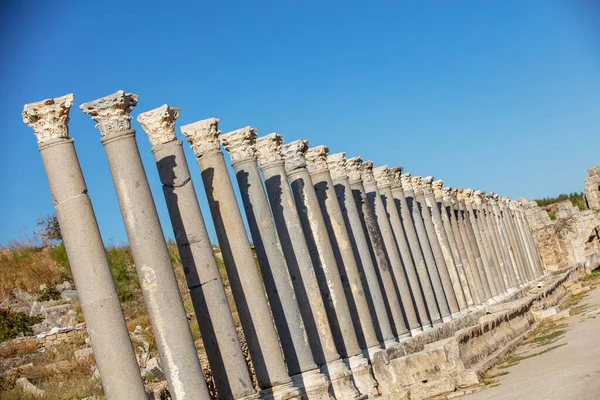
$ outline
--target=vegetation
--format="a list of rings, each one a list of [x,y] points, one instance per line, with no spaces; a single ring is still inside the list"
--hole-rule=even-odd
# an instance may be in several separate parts
[[[41,322],[41,318],[36,316],[30,317],[21,312],[16,312],[6,309],[0,309],[0,342],[16,337],[21,332],[27,335],[33,334],[31,326],[37,323]]]
[[[578,192],[574,192],[569,194],[561,194],[557,197],[550,198],[550,197],[539,199],[533,200],[541,207],[547,206],[549,205],[567,200],[570,200],[574,206],[578,207],[580,210],[584,210],[585,206],[584,193],[582,192],[576,193]],[[552,218],[552,214],[550,214],[551,219],[555,219],[557,217]]]

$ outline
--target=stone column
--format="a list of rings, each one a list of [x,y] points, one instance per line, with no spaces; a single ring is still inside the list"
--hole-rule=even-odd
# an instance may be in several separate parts
[[[524,204],[523,201],[517,201],[517,209],[520,220],[531,252],[534,260],[534,267],[536,272],[536,276],[540,276],[544,274],[539,253],[536,246],[532,233],[531,228],[525,214],[525,206],[527,203]]]
[[[436,208],[442,222],[441,224],[447,238],[449,247],[453,257],[458,275],[461,285],[466,306],[469,307],[474,304],[471,292],[469,281],[467,277],[468,258],[461,240],[460,247],[454,235],[446,207],[444,204],[442,191],[443,185],[443,180],[438,180],[432,183],[432,188],[435,202],[434,207]]]
[[[171,393],[175,399],[210,399],[196,350],[162,230],[143,166],[135,138],[135,131],[131,129],[129,114],[137,103],[137,96],[119,91],[111,95],[80,105],[81,110],[96,122],[102,136],[101,142],[104,146],[137,272],[139,276],[142,291]]]
[[[508,197],[504,197],[499,200],[499,205],[501,209],[504,222],[511,241],[511,247],[515,257],[518,270],[522,283],[528,283],[531,279],[527,272],[525,259],[520,249],[519,243],[516,230],[512,220],[512,215],[509,208],[509,203],[510,199]]]
[[[495,275],[493,268],[494,268],[493,264],[489,255],[489,249],[481,233],[481,229],[478,223],[479,222],[473,208],[473,189],[465,189],[462,193],[463,198],[468,217],[474,234],[475,242],[478,247],[483,263],[484,272],[487,280],[487,284],[490,289],[491,298],[497,296],[499,292]]]
[[[363,223],[369,237],[369,242],[377,268],[376,273],[378,277],[380,287],[384,297],[386,308],[393,332],[396,337],[405,337],[410,335],[405,321],[401,303],[394,282],[383,239],[377,223],[377,221],[363,185],[362,176],[362,157],[356,157],[346,160],[346,170],[353,197],[358,210],[360,210]]]
[[[408,192],[411,197],[407,199],[411,201],[411,206],[409,206],[402,184],[402,167],[394,167],[389,169],[389,174],[391,181],[391,186],[392,198],[395,208],[400,210],[400,215],[403,228],[410,248],[420,285],[428,312],[429,318],[432,324],[440,322],[442,319],[432,284],[429,276],[428,267],[429,258],[425,258],[424,253],[426,248],[421,246],[413,218],[411,214],[412,206],[414,199],[414,193],[411,186]],[[433,262],[433,257],[430,253],[432,264]]]
[[[508,273],[511,280],[511,286],[518,286],[520,283],[520,274],[519,274],[515,256],[513,252],[511,242],[504,223],[501,211],[498,204],[498,195],[490,192],[488,200],[489,203],[496,222],[497,228],[500,234],[500,238],[503,244],[504,252],[505,252],[508,266]]]
[[[412,176],[411,182],[417,204],[420,210],[428,240],[431,247],[443,289],[452,316],[459,312],[458,302],[454,291],[447,266],[441,248],[441,246],[437,237],[433,223],[431,213],[427,205],[423,191],[422,180],[421,176]]]
[[[330,376],[333,393],[337,396],[341,396],[345,393],[355,394],[356,390],[349,370],[341,360],[336,348],[325,308],[311,260],[309,251],[286,175],[284,167],[284,161],[279,149],[284,137],[275,133],[256,139],[255,149],[259,165],[264,177],[267,194],[270,202],[277,230],[299,304],[312,353],[316,363],[320,366],[322,372]],[[307,382],[306,373],[302,381]]]
[[[454,294],[456,298],[459,310],[462,311],[468,307],[460,278],[459,279],[458,269],[453,256],[449,240],[444,229],[441,216],[433,190],[433,177],[430,176],[423,179],[423,195],[425,199],[425,207],[428,207],[434,229],[436,235],[447,267],[448,273]]]
[[[360,273],[364,278],[363,284],[367,293],[371,314],[375,320],[374,324],[377,332],[378,338],[385,348],[394,343],[394,335],[386,309],[386,302],[377,277],[376,266],[377,260],[369,243],[368,232],[365,219],[365,207],[370,210],[368,203],[361,200],[364,193],[361,180],[359,191],[360,200],[360,208],[354,198],[346,169],[345,153],[337,153],[328,155],[327,161],[333,183],[346,226],[349,233],[353,250],[356,254],[355,258],[359,264]]]
[[[337,349],[342,358],[347,358],[358,386],[361,379],[369,379],[365,374],[370,368],[362,354],[353,325],[351,315],[342,284],[340,274],[316,193],[311,180],[304,155],[308,149],[308,142],[303,140],[297,140],[281,147],[285,162],[286,172],[289,178],[296,206],[324,301]],[[358,391],[349,391],[343,395],[353,397],[360,395]]]
[[[535,265],[535,261],[532,253],[529,248],[528,243],[526,236],[525,230],[524,230],[520,220],[518,206],[518,202],[512,200],[509,204],[510,209],[513,215],[513,221],[520,239],[521,246],[524,256],[528,270],[530,276],[532,280],[537,277],[537,273]]]
[[[200,331],[219,397],[223,399],[237,399],[254,394],[252,382],[240,344],[225,292],[193,184],[181,141],[176,139],[175,122],[179,114],[179,109],[164,105],[153,110],[140,114],[137,119],[149,138],[160,178],[175,238]]]
[[[256,128],[246,127],[225,134],[220,137],[220,142],[230,155],[231,164],[234,169],[246,215],[262,275],[263,280],[287,366],[289,375],[293,376],[316,369],[316,365],[306,338],[306,333],[283,252],[280,243],[256,162],[256,158],[254,148],[257,132]]]
[[[248,347],[259,386],[262,390],[261,395],[266,398],[286,399],[300,393],[294,387],[288,374],[263,287],[250,246],[242,218],[219,143],[218,119],[211,118],[180,127],[181,131],[191,144],[198,161],[204,186],[232,291]]]
[[[405,234],[400,217],[391,188],[391,180],[387,166],[373,168],[373,174],[377,183],[377,187],[388,217],[393,236],[400,251],[400,255],[409,284],[419,320],[423,328],[431,327],[431,321],[428,315],[427,309],[414,262]]]
[[[480,298],[482,300],[489,300],[492,296],[485,272],[483,261],[470,219],[468,215],[464,200],[462,195],[463,189],[453,189],[452,195],[456,199],[457,209],[457,220],[459,223],[459,227],[462,227],[461,234],[463,234],[463,240],[468,248],[470,248],[475,260],[475,264],[470,264],[475,266],[472,270],[475,276]]]
[[[141,400],[147,398],[127,329],[100,233],[74,146],[74,141],[69,136],[68,124],[70,111],[73,101],[73,94],[63,96],[25,105],[22,115],[24,123],[33,129],[37,140],[63,239],[85,320],[105,394],[111,400],[128,398]]]
[[[471,204],[474,211],[483,241],[485,244],[493,274],[495,284],[500,295],[506,291],[502,270],[503,264],[500,255],[496,250],[492,235],[487,223],[485,214],[482,209],[482,203],[483,191],[474,191],[472,195],[472,202]]]
[[[305,156],[307,165],[321,208],[344,287],[350,310],[353,315],[353,321],[360,347],[364,350],[373,349],[379,349],[379,344],[365,294],[351,242],[350,236],[345,224],[341,208],[339,204],[327,163],[328,148],[322,145],[307,149]]]
[[[409,286],[404,267],[393,233],[387,213],[377,186],[377,182],[372,172],[373,164],[370,160],[362,163],[362,180],[370,205],[374,211],[378,227],[382,237],[386,252],[393,274],[406,320],[407,326],[413,336],[419,333],[421,324],[417,316],[416,299],[420,294],[415,287],[414,293]],[[424,316],[419,316],[424,319],[423,325],[429,325],[430,321]]]

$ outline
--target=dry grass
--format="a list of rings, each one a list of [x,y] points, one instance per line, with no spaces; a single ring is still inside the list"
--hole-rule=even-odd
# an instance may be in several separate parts
[[[10,342],[0,348],[0,358],[9,358],[18,357],[22,358],[26,355],[34,353],[37,349],[37,341],[34,339],[27,339],[18,341]]]

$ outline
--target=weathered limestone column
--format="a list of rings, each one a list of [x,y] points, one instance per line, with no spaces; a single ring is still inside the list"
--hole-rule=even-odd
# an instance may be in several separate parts
[[[289,375],[293,376],[317,369],[307,340],[303,322],[287,267],[286,260],[282,250],[256,162],[256,158],[254,148],[257,132],[256,128],[246,127],[222,135],[219,140],[231,157],[231,164],[234,169],[251,234],[254,244],[265,287],[287,366]]]
[[[503,244],[504,249],[509,266],[508,273],[511,279],[512,286],[520,286],[521,281],[516,259],[512,246],[502,214],[501,210],[498,203],[498,195],[490,192],[488,200],[497,225],[497,228],[500,234],[500,238]]]
[[[493,265],[489,256],[487,247],[481,235],[481,231],[472,205],[473,201],[472,195],[473,193],[472,189],[464,189],[462,192],[462,196],[470,223],[475,241],[476,247],[477,245],[482,261],[485,278],[486,276],[487,285],[490,290],[490,297],[496,297],[499,293],[493,271]]]
[[[446,207],[444,204],[442,191],[443,183],[442,179],[431,183],[431,188],[433,192],[433,197],[434,204],[430,207],[437,209],[437,213],[434,209],[432,212],[436,212],[439,216],[441,221],[441,225],[448,241],[448,245],[455,263],[457,275],[460,282],[465,302],[467,308],[474,304],[466,271],[468,267],[468,259],[464,247],[459,247],[453,232],[451,224]],[[462,242],[459,244],[462,246]]]
[[[410,248],[420,285],[428,312],[429,319],[432,324],[441,322],[442,318],[434,290],[429,276],[427,260],[424,255],[425,249],[420,245],[418,236],[411,212],[414,199],[414,193],[411,186],[407,193],[410,195],[409,200],[405,195],[405,190],[402,185],[403,181],[401,177],[402,173],[402,167],[393,167],[388,170],[391,181],[392,200],[396,208],[400,210],[400,215],[403,228]],[[411,202],[411,206],[408,205],[408,200]],[[431,254],[431,262],[433,262],[433,257]]]
[[[313,186],[304,155],[308,149],[308,141],[298,140],[280,147],[285,160],[285,169],[289,178],[296,206],[315,270],[338,352],[344,359],[348,358],[348,363],[353,372],[355,383],[369,393],[369,384],[361,385],[363,380],[369,381],[370,367],[367,360],[363,357],[352,322],[352,318],[345,295],[339,271],[315,190]],[[346,387],[345,397],[354,397],[359,396],[359,392]]]
[[[458,305],[460,312],[468,307],[460,278],[459,279],[458,269],[454,259],[449,240],[444,229],[441,216],[433,190],[433,177],[430,176],[423,179],[422,184],[423,195],[425,199],[425,206],[429,208],[429,212],[444,260],[445,260],[449,276]]]
[[[395,343],[395,338],[386,309],[385,299],[377,277],[376,266],[376,257],[372,256],[368,236],[368,229],[363,221],[365,212],[364,207],[370,208],[367,202],[361,200],[365,190],[360,182],[361,210],[354,198],[346,169],[345,153],[328,154],[327,161],[336,194],[352,244],[360,270],[365,280],[363,284],[367,292],[367,297],[370,301],[369,305],[371,314],[375,320],[374,324],[376,329],[379,341],[385,347]]]
[[[428,315],[426,306],[413,258],[407,241],[398,210],[395,203],[391,188],[391,180],[387,166],[373,168],[373,174],[376,180],[378,190],[388,217],[393,236],[400,251],[400,255],[408,281],[412,296],[415,304],[418,317],[422,327],[431,327],[431,321]]]
[[[378,226],[375,214],[368,198],[363,184],[362,175],[362,157],[355,157],[346,160],[346,170],[352,194],[358,210],[360,210],[365,228],[369,237],[369,242],[377,268],[376,273],[378,277],[379,284],[383,294],[389,321],[391,322],[391,327],[396,338],[409,336],[409,331],[406,324],[401,302],[399,297],[397,291],[381,233]],[[388,346],[394,344],[389,342]]]
[[[346,394],[355,395],[356,391],[351,373],[338,354],[317,280],[315,274],[309,251],[287,178],[280,146],[283,141],[283,136],[273,133],[256,139],[255,149],[257,157],[265,182],[266,188],[278,233],[297,297],[314,359],[320,367],[321,371],[330,377],[333,394],[337,397],[342,397]]]
[[[482,256],[476,239],[474,234],[474,230],[462,195],[463,191],[460,187],[459,189],[453,189],[452,195],[456,199],[457,209],[457,219],[464,232],[461,232],[466,246],[470,247],[475,261],[475,268],[471,268],[477,280],[477,286],[479,291],[480,299],[485,300],[489,300],[492,296],[488,281],[486,275]]]
[[[109,400],[132,399],[148,399],[144,387],[121,308],[103,243],[74,146],[74,140],[69,137],[68,121],[73,101],[73,94],[63,96],[25,105],[22,115],[24,123],[33,129],[37,140],[63,239],[85,320],[105,394]]]
[[[519,215],[518,206],[518,202],[512,200],[509,204],[510,209],[513,216],[513,221],[520,239],[521,248],[525,258],[527,268],[530,276],[532,280],[536,278],[538,274],[537,274],[535,262],[533,254],[529,248],[528,243],[526,236],[525,230],[523,228]]]
[[[413,176],[411,180],[412,186],[417,204],[420,209],[429,243],[431,247],[446,299],[452,316],[460,311],[457,298],[454,290],[446,262],[442,251],[441,246],[436,234],[432,219],[431,213],[427,205],[423,191],[422,178],[419,176]]]
[[[137,119],[149,138],[161,181],[175,238],[200,331],[219,397],[223,399],[237,399],[254,394],[252,382],[239,341],[236,329],[227,300],[204,221],[200,208],[181,141],[176,138],[175,122],[179,114],[179,109],[164,105],[139,115]]]
[[[509,197],[502,197],[498,202],[502,215],[503,220],[511,243],[511,248],[516,261],[516,265],[517,265],[521,283],[526,283],[531,280],[526,271],[525,260],[520,250],[515,228],[512,222],[512,216],[508,207]]]
[[[517,207],[518,215],[520,219],[523,230],[524,230],[527,241],[534,260],[534,265],[536,273],[536,276],[544,275],[543,268],[541,263],[541,259],[534,240],[532,233],[531,228],[525,214],[525,205],[522,201],[517,201]]]
[[[171,262],[162,230],[135,139],[135,131],[131,129],[129,114],[137,103],[137,96],[119,91],[111,95],[80,105],[82,111],[96,121],[102,136],[101,141],[105,148],[106,153],[137,272],[139,276],[142,291],[163,365],[165,369],[170,392],[175,399],[210,399]]]
[[[263,287],[250,246],[240,211],[238,206],[219,142],[218,118],[211,118],[180,127],[181,131],[191,144],[198,161],[213,220],[235,302],[249,350],[262,397],[267,398],[286,399],[300,393],[293,385],[287,371]]]
[[[315,191],[317,195],[340,273],[351,312],[360,347],[364,350],[373,349],[371,352],[379,348],[379,344],[365,294],[357,264],[352,247],[351,239],[345,224],[341,208],[339,204],[327,163],[327,156],[329,149],[324,145],[309,148],[305,154],[307,165]]]
[[[377,186],[377,182],[372,172],[373,164],[370,160],[362,163],[362,180],[370,205],[374,211],[378,227],[382,237],[387,255],[393,274],[406,320],[407,326],[413,336],[421,332],[421,323],[417,315],[416,299],[413,295],[419,295],[416,287],[414,293],[409,286],[404,267],[394,236],[387,213]],[[423,316],[423,326],[429,325],[430,321]]]
[[[501,264],[499,255],[496,251],[486,220],[486,218],[481,206],[481,198],[484,192],[478,191],[473,191],[471,198],[471,205],[474,212],[474,217],[476,218],[482,240],[484,243],[492,271],[495,285],[499,295],[505,292],[506,288],[501,270]]]
[[[528,254],[524,245],[522,232],[520,231],[518,223],[515,214],[513,200],[510,200],[507,196],[507,206],[508,212],[510,216],[510,221],[513,227],[515,234],[516,241],[518,250],[520,252],[523,262],[523,267],[525,271],[529,281],[531,281],[534,279],[534,275],[531,266]]]

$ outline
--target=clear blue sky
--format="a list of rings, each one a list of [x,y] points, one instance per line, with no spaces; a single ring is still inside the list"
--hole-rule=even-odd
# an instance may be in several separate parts
[[[277,131],[288,141],[307,138],[313,145],[326,144],[334,151],[375,160],[375,164],[403,165],[410,173],[443,178],[448,185],[493,191],[513,197],[535,198],[582,190],[587,168],[600,164],[600,8],[595,1],[476,1],[282,2],[170,2],[2,1],[0,27],[0,119],[2,126],[0,153],[0,245],[34,227],[36,218],[54,211],[33,131],[21,122],[23,104],[70,93],[76,94],[70,126],[105,242],[124,242],[126,238],[99,133],[90,118],[79,111],[78,105],[122,89],[140,95],[133,116],[166,103],[181,108],[178,126],[209,117],[220,117],[222,132],[249,125],[259,128],[259,135]],[[172,236],[165,205],[147,137],[134,121],[142,156],[166,235]],[[194,155],[187,149],[188,160],[212,238],[214,232]]]

